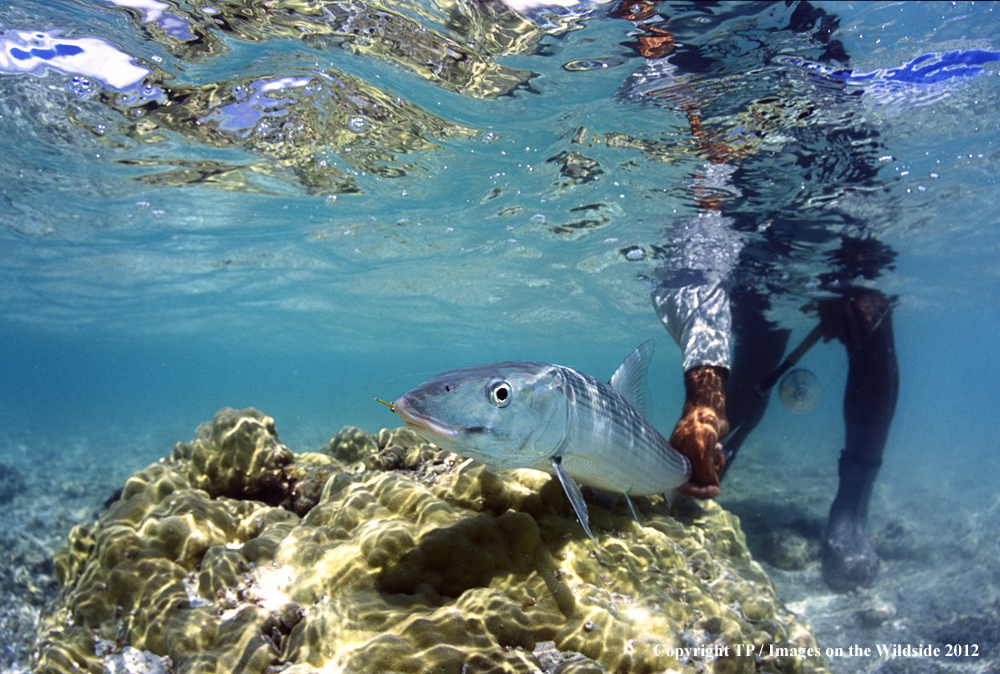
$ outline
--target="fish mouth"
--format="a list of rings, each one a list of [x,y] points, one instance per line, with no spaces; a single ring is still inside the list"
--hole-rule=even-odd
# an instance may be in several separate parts
[[[459,429],[442,423],[434,419],[421,414],[415,410],[413,401],[408,394],[404,394],[393,403],[393,409],[406,425],[422,436],[426,433],[443,439],[456,439],[459,435]]]

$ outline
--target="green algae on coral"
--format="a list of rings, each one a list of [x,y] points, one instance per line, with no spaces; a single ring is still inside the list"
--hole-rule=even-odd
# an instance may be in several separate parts
[[[326,450],[351,462],[350,469],[325,453],[294,454],[280,444],[272,419],[254,410],[222,410],[200,428],[194,441],[178,444],[171,457],[130,477],[121,497],[95,525],[75,528],[54,562],[63,591],[40,627],[35,673],[103,672],[107,663],[126,652],[168,658],[174,672],[423,672],[659,672],[825,672],[823,660],[736,656],[735,644],[816,648],[810,629],[781,607],[763,570],[751,558],[737,519],[713,502],[640,500],[642,522],[592,504],[592,523],[600,547],[585,537],[559,487],[548,474],[527,470],[498,473],[430,446],[405,429],[384,430],[375,438],[345,428]],[[668,649],[708,648],[680,660]],[[717,658],[708,653],[728,646],[731,655]]]

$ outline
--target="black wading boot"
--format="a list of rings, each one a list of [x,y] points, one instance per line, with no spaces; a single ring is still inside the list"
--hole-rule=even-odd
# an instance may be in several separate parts
[[[868,586],[873,583],[879,568],[879,558],[866,537],[865,528],[867,520],[869,501],[880,464],[872,465],[864,464],[853,458],[842,455],[839,461],[839,487],[831,508],[822,546],[822,564],[824,579],[831,588],[838,591],[847,591],[859,586]]]

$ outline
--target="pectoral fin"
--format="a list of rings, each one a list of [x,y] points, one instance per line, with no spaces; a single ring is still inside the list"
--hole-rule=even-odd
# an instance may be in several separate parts
[[[561,465],[561,458],[557,456],[550,459],[551,465],[563,488],[580,522],[588,536],[596,543],[596,539],[590,531],[588,509],[580,489],[576,482],[565,472]]]

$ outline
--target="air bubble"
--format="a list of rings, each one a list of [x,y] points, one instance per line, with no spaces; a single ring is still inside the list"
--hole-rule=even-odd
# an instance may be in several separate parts
[[[646,258],[646,253],[644,249],[638,246],[630,246],[621,251],[625,258],[630,261],[640,261]]]
[[[620,65],[624,63],[624,59],[614,56],[609,57],[600,57],[588,59],[580,59],[569,62],[563,65],[563,68],[568,71],[587,71],[611,68]]]
[[[79,98],[83,99],[87,99],[95,93],[96,89],[93,82],[88,78],[81,76],[74,76],[67,85],[67,90]]]

